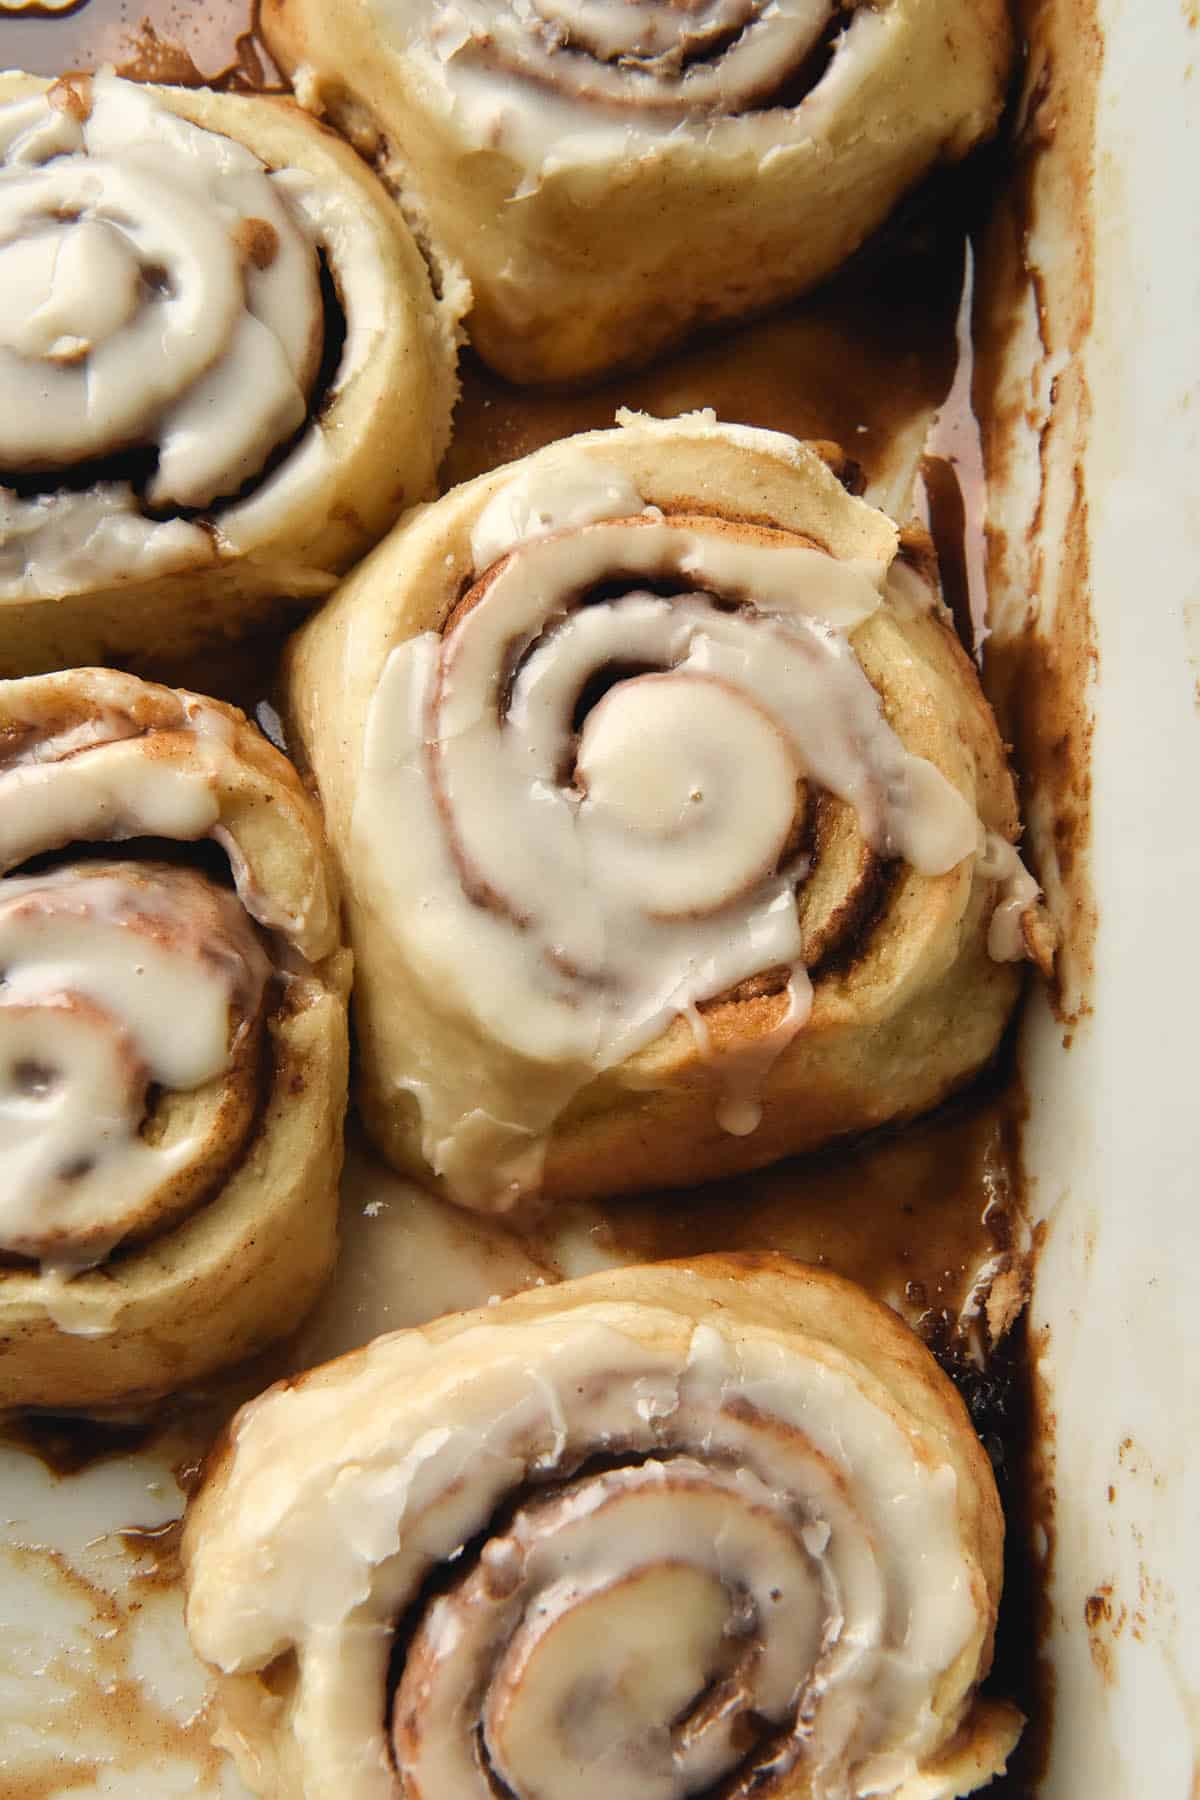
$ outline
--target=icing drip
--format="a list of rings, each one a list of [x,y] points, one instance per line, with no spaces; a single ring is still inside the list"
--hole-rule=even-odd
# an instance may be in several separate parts
[[[252,1118],[256,1080],[253,1051],[270,964],[238,899],[189,870],[155,865],[90,863],[0,882],[0,1158],[4,1171],[0,1247],[68,1273],[93,1266],[131,1234],[142,1235],[187,1210],[232,1160]],[[150,1096],[152,1086],[194,1102],[176,1112]]]
[[[519,481],[502,490],[477,521],[474,544],[494,560],[444,639],[429,631],[392,652],[372,702],[353,826],[361,853],[383,868],[408,961],[437,1005],[539,1067],[536,1093],[500,1114],[411,1076],[426,1122],[426,1155],[460,1192],[485,1205],[536,1182],[542,1132],[585,1080],[653,1043],[676,1018],[769,970],[782,970],[790,992],[782,1020],[755,1060],[732,1069],[721,1121],[738,1134],[753,1130],[760,1082],[807,1016],[811,998],[794,893],[808,866],[799,846],[811,791],[824,790],[852,808],[869,848],[932,876],[947,872],[976,849],[979,826],[972,807],[933,765],[909,752],[886,721],[848,635],[880,606],[884,566],[840,561],[782,532],[737,535],[647,511],[613,518],[631,496],[628,482],[599,467],[591,518],[584,503],[588,462],[561,466],[534,504]]]
[[[986,832],[977,865],[980,875],[998,881],[999,893],[989,928],[988,949],[993,961],[1020,961],[1030,955],[1023,924],[1031,909],[1039,909],[1041,889],[1024,864],[1016,847],[994,832]]]

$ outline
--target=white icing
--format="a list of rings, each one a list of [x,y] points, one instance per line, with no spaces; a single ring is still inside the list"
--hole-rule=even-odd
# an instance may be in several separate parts
[[[219,707],[195,696],[154,688],[158,701],[173,700],[178,709],[176,717],[162,716],[154,723],[155,753],[148,754],[136,713],[144,692],[138,679],[112,670],[86,671],[86,718],[53,735],[41,727],[45,698],[38,678],[4,684],[4,710],[11,727],[29,726],[30,739],[8,766],[0,766],[0,874],[44,852],[75,843],[158,837],[187,842],[211,836],[227,853],[241,904],[260,925],[285,933],[302,956],[326,953],[328,899],[319,865],[288,907],[262,865],[263,849],[251,857],[240,838],[222,822],[222,793],[247,788],[247,772],[235,744],[233,723]],[[23,696],[32,706],[27,722],[24,715]],[[282,815],[279,828],[291,828]]]
[[[91,83],[87,116],[74,121],[74,143],[35,166],[23,155],[0,170],[0,373],[7,401],[0,423],[0,468],[66,468],[134,445],[155,444],[160,456],[147,496],[153,505],[201,506],[236,490],[303,421],[322,346],[323,317],[315,249],[260,161],[245,147],[175,116],[143,89],[103,75]]]
[[[851,805],[872,848],[936,876],[975,850],[979,825],[971,806],[933,765],[909,753],[887,723],[847,635],[880,606],[885,565],[842,561],[789,540],[735,539],[665,520],[653,510],[612,518],[639,497],[601,464],[592,517],[586,503],[587,459],[580,452],[554,469],[545,498],[534,502],[522,476],[488,504],[476,534],[484,554],[506,553],[473,605],[443,641],[428,632],[393,651],[372,700],[353,821],[355,852],[380,873],[405,958],[436,1007],[472,1022],[488,1040],[539,1066],[519,1095],[511,1085],[489,1091],[483,1066],[432,1084],[417,1063],[400,1076],[422,1105],[426,1155],[462,1199],[501,1206],[538,1177],[545,1130],[585,1080],[653,1042],[677,1016],[770,968],[789,969],[792,1001],[756,1072],[747,1066],[723,1113],[733,1130],[753,1129],[754,1087],[806,1017],[812,993],[803,966],[794,888],[805,867],[785,850],[804,783],[827,790]],[[577,741],[572,716],[591,676],[609,668],[626,675],[589,712]],[[626,594],[583,606],[579,597],[619,572]],[[667,583],[680,597],[660,598],[645,583]]]
[[[526,469],[502,485],[477,518],[471,534],[473,567],[484,571],[509,550],[533,538],[578,527],[605,518],[627,517],[643,510],[642,496],[620,468],[606,466],[599,458],[580,459],[578,452],[565,451],[556,464],[540,461],[536,469]]]
[[[110,743],[101,741],[86,755],[20,763],[0,773],[0,868],[10,868],[43,850],[63,847],[75,841],[101,840],[114,841],[141,836],[166,837],[188,842],[206,836],[220,816],[211,760],[199,755],[190,766],[147,757],[137,738],[124,737]]]
[[[330,399],[368,365],[391,304],[377,226],[353,195],[319,184],[297,168],[269,172],[252,152],[230,139],[181,119],[138,86],[103,75],[90,83],[91,113],[81,122],[45,95],[0,107],[0,366],[9,404],[0,426],[0,469],[51,469],[138,446],[158,448],[158,464],[147,498],[155,508],[216,506],[212,525],[147,517],[129,484],[102,482],[80,492],[64,488],[25,499],[0,487],[0,598],[57,597],[108,581],[151,578],[247,553],[271,537],[294,508],[317,503],[333,457],[325,416],[313,419],[281,464],[242,500],[227,501],[303,423],[323,344],[324,316],[316,252],[324,250],[337,287],[347,332]],[[49,215],[63,207],[81,217],[64,222]]]
[[[217,539],[226,554],[242,554],[271,534],[294,508],[319,501],[319,486],[327,478],[333,454],[327,407],[368,364],[384,330],[391,299],[389,274],[381,257],[377,224],[354,196],[330,186],[319,186],[304,172],[288,168],[272,175],[272,184],[326,255],[335,282],[345,325],[345,342],[322,417],[313,420],[282,464],[246,498],[220,510],[216,519]]]
[[[977,863],[979,875],[998,881],[999,893],[989,928],[988,948],[991,959],[1001,962],[1018,961],[1029,955],[1023,928],[1024,916],[1039,903],[1042,890],[1024,864],[1016,847],[994,831],[984,835]]]
[[[657,1306],[594,1302],[535,1319],[468,1326],[440,1344],[409,1334],[379,1340],[356,1361],[245,1408],[190,1559],[189,1628],[199,1653],[229,1672],[261,1668],[289,1647],[298,1651],[298,1685],[290,1714],[311,1795],[393,1800],[381,1727],[394,1621],[404,1615],[429,1570],[481,1536],[443,1598],[424,1610],[393,1716],[404,1791],[415,1800],[484,1800],[493,1790],[475,1758],[480,1693],[486,1749],[518,1800],[619,1795],[668,1800],[709,1787],[739,1762],[737,1718],[754,1710],[783,1730],[782,1768],[804,1761],[815,1794],[887,1793],[937,1749],[948,1728],[932,1707],[944,1674],[982,1633],[980,1573],[960,1540],[955,1476],[932,1439],[919,1446],[883,1391],[849,1357],[736,1320],[700,1328]],[[488,1523],[532,1475],[569,1477],[583,1459],[610,1450],[629,1464],[537,1500],[498,1533]],[[729,1678],[728,1709],[679,1722],[716,1675]]]
[[[156,521],[145,518],[133,490],[126,484],[103,483],[82,492],[63,491],[24,499],[0,486],[0,597],[16,599],[35,596],[60,597],[79,591],[81,587],[123,580],[146,580],[190,566],[202,566],[217,560],[211,536],[199,525],[181,520]]]
[[[536,191],[541,177],[564,168],[604,161],[691,154],[699,144],[707,155],[763,161],[789,154],[808,154],[825,121],[891,52],[899,8],[858,6],[836,39],[831,63],[816,86],[792,108],[762,107],[757,103],[799,69],[837,13],[831,0],[714,0],[684,7],[648,0],[622,7],[591,0],[584,8],[558,0],[511,0],[510,5],[467,0],[433,6],[429,0],[369,0],[381,30],[410,63],[425,100],[454,122],[455,131],[470,147],[498,149],[526,169],[512,202]]]
[[[204,1148],[200,1128],[157,1144],[139,1136],[151,1083],[174,1092],[191,1092],[224,1073],[247,1020],[257,1013],[269,969],[237,899],[187,871],[101,865],[67,866],[51,874],[6,878],[0,887],[0,1246],[71,1271],[96,1265],[144,1214],[153,1197],[189,1169]]]

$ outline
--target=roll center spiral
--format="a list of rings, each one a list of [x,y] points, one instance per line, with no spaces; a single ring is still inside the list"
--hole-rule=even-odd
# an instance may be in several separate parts
[[[523,1507],[506,1533],[487,1540],[474,1566],[428,1611],[413,1641],[393,1704],[393,1745],[406,1793],[427,1800],[449,1793],[485,1793],[492,1777],[519,1800],[610,1800],[673,1800],[707,1791],[769,1743],[790,1717],[837,1628],[835,1607],[788,1504],[757,1477],[679,1455],[590,1476]],[[482,1722],[477,1740],[463,1738],[460,1720],[472,1695]]]
[[[795,755],[777,724],[746,695],[709,678],[677,674],[641,677],[613,688],[590,714],[583,729],[575,770],[584,789],[581,824],[596,828],[608,856],[617,858],[615,878],[651,912],[670,916],[710,909],[759,883],[774,868],[792,830],[796,812],[798,770]]]

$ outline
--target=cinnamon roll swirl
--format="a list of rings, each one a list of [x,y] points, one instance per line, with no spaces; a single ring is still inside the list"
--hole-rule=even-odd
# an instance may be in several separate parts
[[[87,1407],[155,1396],[236,1360],[292,1328],[312,1302],[333,1260],[346,1076],[346,1000],[350,976],[317,814],[289,764],[231,707],[97,668],[0,684],[0,1405]],[[210,840],[208,856],[180,850]]]
[[[175,658],[311,603],[412,502],[429,494],[448,435],[454,384],[453,306],[435,303],[425,266],[391,200],[351,151],[285,100],[138,86],[111,76],[73,76],[56,83],[0,75],[0,429],[0,676],[108,658]]]
[[[989,1666],[1001,1579],[1002,1519],[990,1468],[954,1388],[899,1319],[848,1282],[775,1255],[629,1269],[587,1278],[394,1335],[274,1389],[242,1410],[213,1458],[184,1530],[188,1626],[195,1649],[221,1672],[222,1735],[254,1792],[280,1800],[592,1800],[672,1800],[683,1795],[838,1800],[867,1795],[946,1800],[983,1786],[1003,1765],[1021,1726],[1014,1709],[976,1694]]]
[[[483,357],[517,381],[567,380],[647,358],[694,326],[745,313],[812,286],[842,263],[935,163],[960,158],[993,129],[1001,108],[1012,46],[1005,0],[664,0],[513,3],[509,0],[265,0],[260,13],[265,36],[304,104],[326,113],[386,168],[420,230],[464,267],[475,293],[470,332]]]
[[[928,562],[910,560],[890,519],[850,496],[818,455],[790,439],[692,416],[577,437],[464,486],[400,527],[298,638],[288,679],[295,724],[324,798],[331,840],[346,873],[366,1120],[387,1156],[472,1207],[502,1208],[534,1190],[564,1198],[691,1182],[763,1163],[931,1106],[991,1056],[1016,997],[1024,926],[1037,920],[1036,889],[1019,865],[1014,791],[995,724],[939,598]]]

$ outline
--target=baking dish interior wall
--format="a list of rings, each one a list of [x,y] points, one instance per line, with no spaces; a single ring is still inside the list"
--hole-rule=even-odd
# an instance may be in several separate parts
[[[1030,1114],[1025,1143],[1033,1213],[1043,1226],[1031,1311],[1037,1435],[1034,1549],[1045,1551],[1044,1655],[1052,1672],[1040,1800],[1192,1796],[1200,1763],[1200,1557],[1192,1524],[1200,1511],[1200,1311],[1194,1306],[1194,1029],[1200,981],[1193,945],[1198,863],[1193,793],[1200,750],[1200,614],[1195,300],[1200,287],[1200,237],[1182,226],[1170,175],[1200,165],[1200,106],[1192,74],[1200,52],[1194,7],[1142,7],[1133,0],[1051,0],[1023,7],[1030,48],[1017,180],[985,251],[979,402],[989,466],[991,582],[996,632],[990,678],[1025,775],[1029,842],[1066,929],[1058,1007],[1039,997],[1027,1012],[1022,1051]]]

